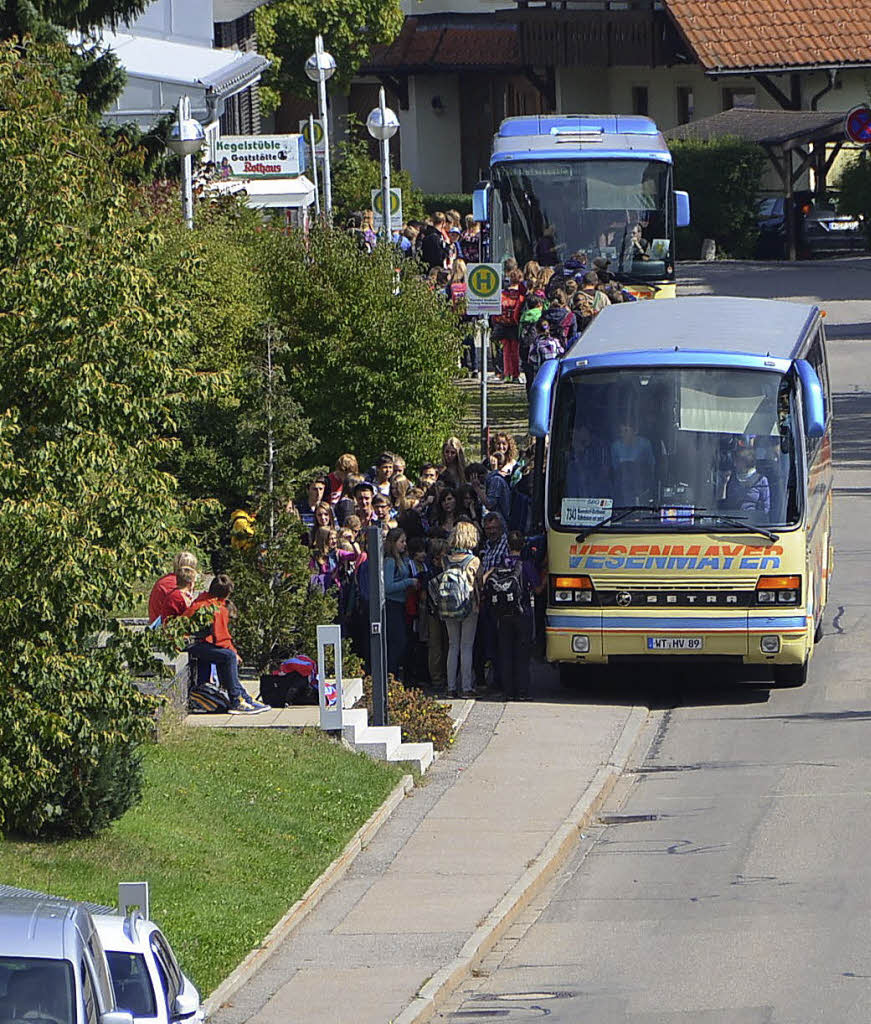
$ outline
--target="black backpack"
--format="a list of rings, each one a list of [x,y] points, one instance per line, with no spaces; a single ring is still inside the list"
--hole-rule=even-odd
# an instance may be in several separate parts
[[[534,349],[538,335],[538,322],[531,322],[521,323],[519,331],[519,353],[521,361],[528,362],[530,358],[530,354]]]
[[[211,713],[218,714],[227,713],[230,708],[230,700],[223,687],[217,686],[210,682],[202,682],[190,687],[188,698],[188,706],[191,714],[202,714]]]
[[[501,566],[493,569],[487,579],[484,590],[485,602],[497,619],[524,614],[527,606],[522,577],[522,564],[519,560],[513,567]]]

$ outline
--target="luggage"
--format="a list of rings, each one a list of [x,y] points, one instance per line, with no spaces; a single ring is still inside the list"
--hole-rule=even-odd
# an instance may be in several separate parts
[[[462,620],[468,617],[474,609],[474,583],[470,581],[467,569],[474,556],[470,554],[461,563],[453,562],[440,574],[431,581],[430,586],[435,584],[433,597],[437,616],[444,621],[451,619]]]
[[[196,683],[189,691],[188,700],[189,711],[193,714],[204,714],[209,713],[220,714],[227,713],[230,708],[230,700],[225,690],[219,685],[215,685],[209,682]]]

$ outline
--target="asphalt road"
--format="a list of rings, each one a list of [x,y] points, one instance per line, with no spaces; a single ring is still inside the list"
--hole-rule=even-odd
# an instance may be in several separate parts
[[[547,1017],[556,1024],[805,1024],[867,1024],[871,1019],[871,763],[871,703],[868,641],[871,616],[866,579],[871,571],[871,360],[871,258],[798,264],[694,264],[682,268],[682,294],[735,294],[818,301],[826,308],[836,415],[836,559],[832,595],[808,682],[802,689],[769,689],[767,684],[688,670],[676,677],[615,678],[618,698],[648,703],[652,712],[631,766],[574,858],[437,1018],[457,1024],[489,1019],[518,1024]],[[610,684],[601,682],[580,699],[596,702]]]

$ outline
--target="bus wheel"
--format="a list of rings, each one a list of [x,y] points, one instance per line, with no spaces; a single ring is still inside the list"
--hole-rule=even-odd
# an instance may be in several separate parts
[[[820,643],[824,635],[824,631],[823,618],[821,617],[819,622],[816,626],[813,639],[815,644]]]
[[[776,685],[782,687],[800,687],[806,682],[808,671],[808,658],[800,665],[778,665],[774,666],[774,680]]]

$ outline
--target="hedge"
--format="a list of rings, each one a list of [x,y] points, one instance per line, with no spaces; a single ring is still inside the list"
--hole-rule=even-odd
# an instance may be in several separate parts
[[[754,255],[758,239],[757,216],[757,200],[767,156],[760,146],[735,138],[726,137],[709,141],[689,140],[671,141],[670,146],[673,155],[675,186],[690,193],[692,220],[690,228],[678,229],[677,247],[680,258],[699,258],[702,239],[709,238],[716,240],[718,254],[738,258],[748,258]]]
[[[429,193],[423,195],[423,204],[426,212],[429,216],[437,211],[457,210],[461,215],[470,214],[472,210],[472,195],[468,193]]]

